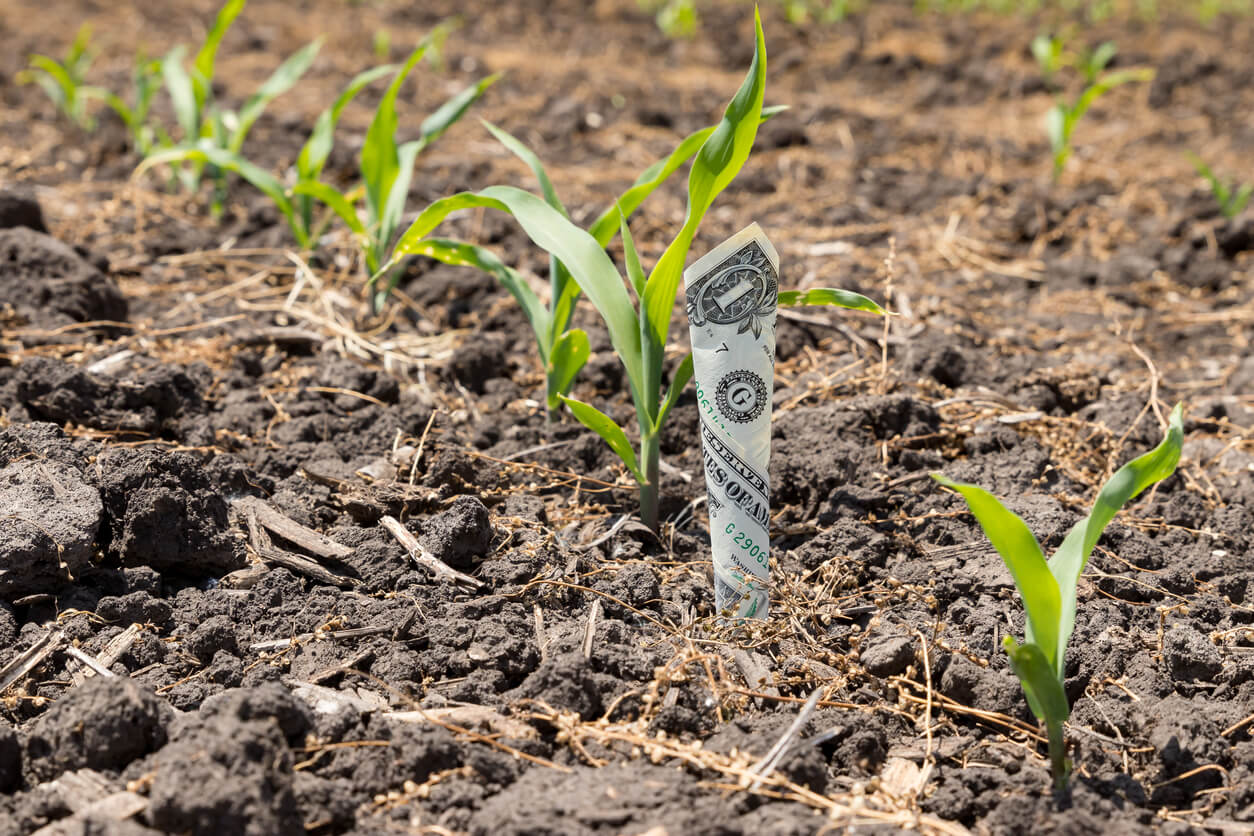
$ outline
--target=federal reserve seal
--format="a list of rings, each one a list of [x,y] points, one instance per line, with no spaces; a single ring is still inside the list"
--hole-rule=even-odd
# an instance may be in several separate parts
[[[720,413],[728,420],[738,423],[749,423],[761,416],[768,402],[768,394],[765,382],[756,373],[746,370],[735,370],[725,375],[718,384],[716,390],[716,404]]]
[[[778,293],[778,280],[774,266],[755,240],[727,259],[687,291],[687,307],[692,327],[700,327],[708,323],[725,326],[738,325],[737,334],[752,331],[755,336],[760,338],[764,322],[775,313]]]

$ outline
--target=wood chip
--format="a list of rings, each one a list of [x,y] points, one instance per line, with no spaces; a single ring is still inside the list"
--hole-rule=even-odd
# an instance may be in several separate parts
[[[12,660],[0,670],[0,694],[4,693],[9,687],[29,673],[62,645],[66,639],[64,632],[57,630],[47,632],[32,646]]]
[[[379,521],[408,552],[414,562],[431,572],[437,580],[448,580],[477,589],[483,588],[484,584],[479,580],[454,569],[430,554],[398,520],[389,515],[384,515]]]
[[[471,731],[486,729],[493,733],[509,738],[529,740],[537,738],[538,734],[535,728],[522,721],[507,717],[488,707],[470,704],[464,704],[447,707],[383,713],[384,718],[407,723],[430,723],[455,725]]]
[[[353,554],[353,549],[338,543],[323,535],[288,518],[273,508],[267,503],[255,497],[245,497],[232,502],[235,507],[254,513],[258,523],[271,532],[312,554],[328,559],[341,560]]]
[[[96,661],[108,671],[134,644],[142,631],[142,626],[138,624],[131,624],[128,628],[110,640],[102,651],[95,657]],[[71,671],[72,680],[76,686],[97,673],[90,665]]]

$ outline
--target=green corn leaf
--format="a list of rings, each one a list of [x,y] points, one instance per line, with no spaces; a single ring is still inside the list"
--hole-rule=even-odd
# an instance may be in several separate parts
[[[655,353],[665,342],[686,256],[701,220],[717,195],[730,184],[748,158],[759,126],[766,80],[766,49],[760,16],[755,8],[756,49],[752,63],[744,82],[729,104],[722,120],[698,151],[689,174],[687,215],[683,227],[656,264],[647,282],[643,302],[644,316],[649,332],[649,341]]]
[[[639,467],[636,455],[623,429],[601,411],[590,405],[562,394],[560,398],[583,425],[598,434],[622,460],[639,484],[646,484],[647,480]]]
[[[517,138],[486,120],[481,120],[482,123],[502,145],[528,166],[537,180],[544,198],[549,205],[569,218],[569,214],[560,200],[543,164],[537,155]]]
[[[138,122],[136,113],[116,94],[103,88],[93,86],[82,88],[81,92],[84,96],[102,101],[120,117],[133,135],[143,124]]]
[[[620,215],[621,236],[623,241],[627,274],[638,298],[642,298],[645,290],[646,279],[625,215]]]
[[[1021,683],[1033,714],[1040,720],[1054,720],[1065,721],[1069,714],[1069,707],[1061,681],[1057,678],[1042,649],[1034,643],[1019,645],[1010,635],[1003,638],[1003,646],[1010,660],[1013,669]]]
[[[1076,609],[1076,590],[1079,578],[1095,545],[1108,524],[1125,504],[1151,485],[1171,475],[1178,464],[1183,444],[1182,405],[1177,405],[1171,413],[1167,432],[1163,440],[1156,448],[1121,467],[1102,488],[1090,514],[1071,530],[1048,564],[1061,592],[1060,623],[1053,662],[1060,677],[1063,671],[1063,656],[1074,628]]]
[[[1049,649],[1049,660],[1052,666],[1058,642],[1058,628],[1061,606],[1059,584],[1051,572],[1036,538],[1020,517],[1004,507],[996,497],[978,486],[956,482],[934,472],[931,476],[939,483],[961,494],[982,528],[1010,571],[1027,612],[1027,641]]]
[[[1114,88],[1125,84],[1137,82],[1148,82],[1154,78],[1154,69],[1143,68],[1111,72],[1107,74],[1083,91],[1070,113],[1072,124],[1082,118],[1087,111],[1096,100]]]
[[[308,69],[319,51],[322,42],[320,38],[311,42],[284,61],[261,86],[257,91],[246,100],[238,115],[238,123],[230,138],[228,149],[239,152],[250,129],[271,101],[291,88]]]
[[[782,307],[809,306],[832,306],[855,310],[859,310],[881,315],[886,313],[878,304],[869,298],[854,292],[831,288],[814,288],[806,291],[780,291],[778,295],[778,305]]]
[[[270,173],[239,155],[226,149],[214,146],[208,140],[196,146],[182,145],[152,153],[142,161],[135,171],[136,176],[158,165],[175,165],[186,162],[207,163],[225,171],[233,172],[248,182],[272,200],[276,207],[288,222],[302,247],[308,246],[308,240],[302,240],[301,230],[297,227],[294,209],[281,182]]]
[[[1056,676],[1054,671],[1041,648],[1031,643],[1019,646],[1012,637],[1006,636],[1003,641],[1003,647],[1008,656],[1012,668],[1020,682],[1033,714],[1046,725],[1049,743],[1051,766],[1056,788],[1061,791],[1065,787],[1071,764],[1065,753],[1064,725],[1069,715],[1069,707],[1062,679]]]
[[[481,247],[448,239],[426,238],[413,245],[412,254],[426,256],[454,266],[472,266],[493,276],[504,289],[517,301],[535,333],[541,354],[541,362],[547,367],[550,361],[548,348],[549,312],[522,276],[506,265],[491,251]]]
[[[693,356],[690,351],[675,371],[665,399],[660,408],[654,426],[655,432],[659,432],[664,425],[669,412],[682,393],[688,382],[692,379],[694,372],[694,363]]]
[[[660,186],[679,168],[695,154],[718,126],[711,126],[690,134],[680,143],[669,156],[657,161],[642,172],[630,188],[626,191],[612,204],[603,211],[589,228],[589,232],[604,246],[608,245],[618,227],[619,212],[628,217]],[[788,109],[787,106],[773,106],[762,109],[760,120],[764,122]]]
[[[1031,43],[1031,51],[1042,73],[1047,79],[1053,74],[1057,67],[1058,59],[1061,53],[1061,42],[1047,35],[1042,34],[1036,36]]]
[[[486,90],[500,78],[502,74],[498,73],[487,77],[465,88],[445,102],[423,121],[420,127],[420,141],[424,148],[436,141],[449,127],[460,119],[474,102],[483,95]]]
[[[66,66],[76,72],[77,79],[81,81],[83,77],[82,73],[87,69],[93,59],[90,52],[91,25],[85,22],[80,27],[72,44],[67,53]]]
[[[567,393],[580,369],[586,364],[591,352],[589,339],[585,331],[577,328],[562,333],[553,344],[550,359],[546,366],[546,376],[548,384],[547,405],[550,410],[555,410],[561,407],[561,397]]]
[[[535,244],[571,268],[571,274],[605,320],[612,344],[623,363],[634,395],[640,391],[642,372],[639,322],[623,281],[601,245],[585,231],[577,227],[536,195],[513,187],[494,186],[477,193],[465,192],[437,201],[426,208],[400,238],[389,261],[380,272],[386,271],[400,259],[414,252],[419,242],[452,212],[461,209],[484,207],[507,212],[515,218]]]
[[[210,87],[213,77],[217,51],[223,38],[233,22],[243,10],[246,0],[228,0],[219,12],[203,44],[195,57],[191,76],[194,87],[195,104],[198,111],[203,107],[210,94]]]
[[[428,46],[425,40],[414,49],[385,92],[369,127],[360,158],[360,166],[366,190],[367,204],[371,214],[372,224],[380,220],[397,174],[400,164],[395,138],[397,125],[396,102],[400,88],[411,71],[422,58]]]
[[[184,45],[177,45],[169,51],[161,63],[161,73],[174,110],[176,119],[183,133],[185,141],[191,142],[198,138],[200,131],[200,108],[198,104],[191,79],[183,66],[186,50]]]
[[[397,70],[396,65],[384,65],[364,71],[353,77],[345,89],[331,106],[321,113],[309,138],[303,146],[297,161],[298,178],[303,181],[316,179],[320,174],[333,146],[334,138],[334,129],[343,110],[361,90],[376,80]]]
[[[1199,175],[1205,179],[1222,208],[1227,202],[1230,196],[1228,187],[1216,176],[1208,164],[1191,151],[1186,151],[1185,154]]]
[[[59,106],[70,101],[79,85],[72,77],[68,70],[63,65],[52,58],[41,54],[30,55],[29,62],[30,66],[42,71],[52,78],[60,90],[60,97],[55,99]]]
[[[1249,203],[1254,193],[1254,183],[1242,185],[1226,204],[1224,208],[1224,214],[1229,218],[1234,218],[1241,213]]]
[[[1056,156],[1066,147],[1069,136],[1067,129],[1067,113],[1062,104],[1055,104],[1048,112],[1046,116],[1046,131],[1052,150]]]
[[[420,140],[413,140],[400,146],[397,153],[397,168],[384,204],[382,215],[376,218],[376,227],[374,231],[376,250],[373,263],[368,265],[372,274],[383,260],[400,224],[417,157],[424,147]]]
[[[314,198],[325,205],[341,219],[359,239],[366,239],[371,236],[359,217],[353,202],[341,192],[328,184],[317,181],[304,181],[293,186],[291,190],[293,194]]]
[[[552,309],[553,314],[549,334],[542,342],[553,343],[566,331],[579,291],[566,268],[559,260],[550,255],[550,270]],[[485,120],[480,120],[484,125],[502,145],[527,165],[537,180],[546,203],[569,219],[569,214],[559,198],[542,162],[535,153],[514,136]],[[550,401],[550,409],[556,408]]]
[[[1099,45],[1088,58],[1086,62],[1085,74],[1090,82],[1107,66],[1117,53],[1117,45],[1111,41],[1106,41]]]

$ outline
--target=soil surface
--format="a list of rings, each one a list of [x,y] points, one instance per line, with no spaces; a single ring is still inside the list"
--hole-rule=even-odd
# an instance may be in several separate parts
[[[1156,79],[1103,97],[1077,129],[1077,154],[1053,186],[1042,119],[1051,102],[1027,48],[1042,19],[920,17],[889,3],[839,25],[796,28],[767,8],[768,101],[792,108],[763,127],[751,162],[706,219],[694,256],[756,219],[781,251],[785,287],[842,286],[888,302],[891,321],[814,309],[780,314],[774,404],[772,609],[769,622],[729,629],[714,614],[695,398],[685,393],[664,436],[663,535],[633,522],[631,480],[600,441],[567,416],[547,422],[530,328],[505,292],[476,271],[414,262],[384,318],[369,318],[351,243],[339,230],[312,262],[300,262],[275,211],[238,183],[217,223],[203,201],[137,178],[121,124],[106,117],[90,136],[55,118],[47,98],[15,77],[31,51],[61,55],[80,20],[95,25],[96,79],[123,90],[136,48],[153,55],[201,36],[214,4],[57,3],[2,0],[0,99],[0,672],[0,832],[98,834],[804,834],[823,830],[1013,833],[1242,833],[1254,825],[1254,213],[1224,220],[1181,152],[1196,148],[1221,172],[1248,173],[1254,149],[1254,20],[1099,25],[1084,38],[1118,40],[1117,67],[1154,66]],[[318,34],[328,39],[308,78],[266,111],[245,149],[267,168],[291,165],[317,113],[352,74],[372,64],[376,30],[388,30],[393,59],[438,21],[459,12],[464,24],[402,94],[403,138],[447,95],[491,71],[506,73],[475,110],[535,148],[576,220],[589,220],[684,135],[714,121],[752,55],[747,6],[718,6],[692,41],[668,41],[634,2],[355,4],[253,0],[221,46],[219,96],[238,105],[281,59]],[[1180,470],[1126,509],[1102,537],[1083,578],[1067,673],[1074,779],[1065,795],[1051,793],[1044,740],[999,647],[1024,626],[1011,578],[960,500],[927,478],[932,470],[989,487],[1028,521],[1048,553],[1119,465],[1156,444],[1175,401],[1188,405]],[[505,183],[534,187],[526,169],[468,117],[420,158],[408,209],[461,189]],[[447,222],[445,233],[480,242],[544,287],[547,262],[503,215],[476,213]],[[626,422],[632,410],[606,333],[582,310],[596,352],[574,390]],[[633,230],[647,264],[657,259],[684,212],[679,178],[640,210]],[[378,90],[346,110],[327,176],[347,184]],[[818,688],[821,698],[773,773],[750,775]],[[393,520],[427,552],[466,577],[432,574],[388,530]],[[672,368],[688,340],[677,310]]]

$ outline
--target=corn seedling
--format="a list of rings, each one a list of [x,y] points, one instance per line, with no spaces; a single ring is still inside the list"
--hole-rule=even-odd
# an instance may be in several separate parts
[[[386,268],[403,257],[423,251],[425,237],[454,210],[483,207],[503,211],[513,216],[532,241],[563,264],[604,320],[613,347],[625,370],[639,428],[639,456],[622,428],[595,406],[562,395],[561,399],[580,422],[597,433],[620,458],[638,484],[642,520],[656,531],[658,524],[660,433],[670,412],[694,372],[691,354],[680,363],[662,397],[662,380],[665,345],[686,257],[701,221],[716,197],[731,183],[748,158],[762,114],[766,72],[766,51],[760,20],[755,11],[756,52],[746,79],[727,107],[722,120],[702,142],[689,171],[687,212],[683,226],[646,277],[622,210],[616,216],[624,248],[627,282],[619,273],[599,240],[578,227],[541,197],[515,187],[493,186],[476,193],[465,192],[436,202],[423,211],[399,241]],[[879,311],[878,305],[863,297],[856,297],[857,307]],[[854,302],[855,293],[840,297]]]
[[[1171,414],[1167,434],[1158,447],[1121,467],[1102,488],[1090,514],[1073,527],[1048,563],[1037,540],[1021,518],[1004,507],[998,499],[978,486],[954,482],[937,473],[932,478],[960,494],[1010,571],[1026,611],[1024,644],[1007,635],[1002,643],[1033,714],[1046,725],[1052,774],[1058,791],[1065,788],[1071,765],[1065,750],[1064,726],[1070,710],[1064,688],[1065,653],[1075,625],[1077,583],[1093,549],[1105,528],[1122,506],[1145,489],[1173,473],[1180,457],[1183,438],[1181,405],[1177,405]]]
[[[311,65],[321,45],[320,39],[306,45],[283,62],[237,111],[221,107],[213,100],[211,84],[216,43],[206,59],[204,46],[194,62],[191,74],[184,67],[185,46],[175,46],[162,62],[162,71],[182,135],[182,144],[175,148],[214,148],[238,155],[252,126],[272,101],[293,86]],[[220,214],[226,191],[225,171],[211,162],[206,166],[215,183],[212,207],[215,215]],[[180,180],[187,191],[197,191],[205,165],[198,163],[180,168]]]
[[[1254,183],[1239,184],[1236,180],[1222,180],[1196,153],[1186,152],[1186,155],[1199,175],[1207,181],[1224,218],[1232,219],[1239,215],[1249,203],[1254,192]]]
[[[1047,114],[1046,127],[1053,158],[1053,180],[1058,181],[1073,150],[1072,138],[1076,125],[1098,99],[1114,88],[1129,83],[1150,81],[1154,75],[1153,69],[1141,68],[1104,72],[1105,68],[1117,53],[1117,48],[1112,42],[1105,42],[1094,50],[1078,57],[1066,55],[1060,38],[1040,35],[1032,43],[1031,48],[1047,84],[1052,86],[1055,75],[1061,67],[1068,65],[1075,67],[1083,76],[1085,85],[1074,101],[1068,101],[1060,90],[1055,93],[1055,104]]]
[[[18,79],[21,83],[35,82],[54,103],[59,111],[83,131],[94,130],[95,122],[87,109],[91,96],[91,90],[86,84],[86,74],[94,59],[94,54],[90,48],[91,27],[85,23],[79,30],[63,61],[58,61],[48,56],[37,54],[30,56],[28,69],[19,74]]]
[[[320,114],[298,157],[290,184],[247,160],[236,147],[222,147],[212,140],[167,149],[151,156],[138,168],[140,172],[157,164],[191,162],[233,172],[269,197],[286,221],[298,245],[304,250],[315,249],[322,225],[314,219],[314,209],[318,202],[344,221],[355,235],[370,275],[376,274],[398,229],[417,156],[455,123],[499,76],[493,75],[467,87],[445,102],[419,126],[419,138],[398,146],[395,137],[398,122],[396,102],[401,86],[429,48],[430,37],[413,50],[403,67],[387,65],[366,70],[353,78],[334,103]],[[361,186],[344,192],[321,180],[322,171],[333,146],[335,127],[344,108],[365,86],[389,73],[395,75],[373,116],[359,159]],[[359,218],[356,201],[365,196],[366,219]]]
[[[562,408],[561,396],[567,394],[577,374],[589,357],[590,347],[586,331],[568,328],[580,290],[566,266],[555,256],[550,256],[550,304],[546,307],[523,278],[484,248],[453,240],[428,238],[422,241],[415,252],[449,264],[473,266],[490,274],[512,295],[522,308],[534,332],[539,355],[546,374],[546,405],[550,414]],[[679,168],[692,157],[716,128],[712,126],[689,135],[666,157],[649,166],[617,200],[606,208],[586,230],[604,249],[619,231],[619,214],[628,217]],[[489,131],[511,152],[527,165],[536,178],[546,203],[569,221],[569,215],[538,156],[517,138],[490,123],[484,122]],[[764,120],[782,111],[782,106],[762,110]],[[390,283],[377,292],[386,297],[392,288]]]
[[[131,105],[110,91],[94,87],[89,89],[90,95],[100,98],[113,110],[126,126],[130,136],[132,149],[142,156],[147,156],[154,148],[157,133],[149,121],[149,113],[154,96],[160,87],[161,73],[161,61],[150,59],[140,52],[136,57],[132,72],[132,88]]]

